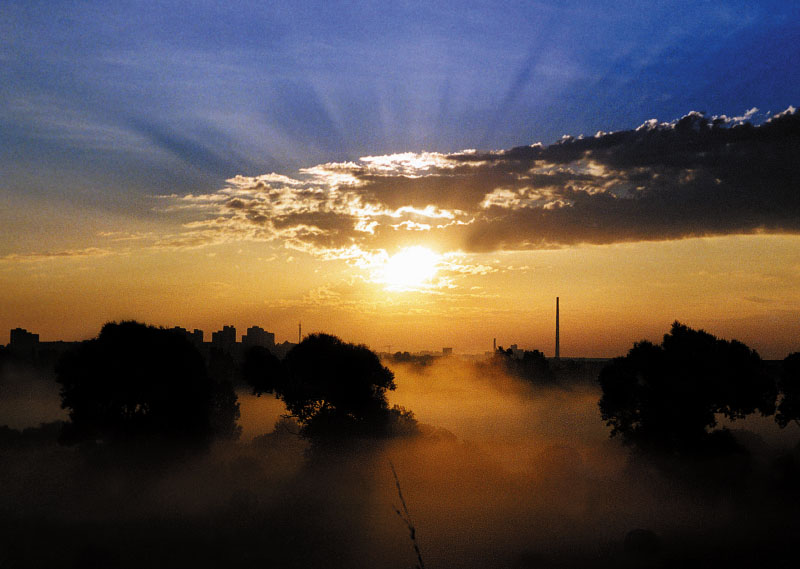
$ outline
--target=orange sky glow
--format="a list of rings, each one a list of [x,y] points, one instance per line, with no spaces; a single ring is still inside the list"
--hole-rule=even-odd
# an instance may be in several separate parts
[[[634,341],[645,338],[658,340],[675,318],[727,338],[738,338],[759,351],[763,357],[779,358],[796,349],[796,338],[800,337],[800,292],[795,284],[800,276],[800,237],[755,235],[567,247],[547,250],[466,254],[442,251],[436,262],[436,273],[398,288],[376,269],[385,259],[367,267],[348,260],[321,260],[311,255],[257,242],[221,243],[198,248],[164,249],[132,245],[29,258],[7,258],[0,262],[3,301],[0,307],[1,335],[17,325],[39,333],[44,340],[92,338],[106,320],[136,319],[159,325],[204,329],[207,338],[224,324],[234,324],[241,334],[254,323],[275,332],[278,340],[296,341],[298,321],[303,321],[303,332],[326,331],[382,351],[453,348],[458,352],[479,353],[490,349],[494,337],[501,346],[513,344],[554,354],[554,297],[560,296],[562,355],[597,357],[624,354]]]

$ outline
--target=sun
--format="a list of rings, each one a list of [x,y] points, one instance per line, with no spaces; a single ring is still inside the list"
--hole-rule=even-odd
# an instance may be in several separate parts
[[[388,258],[379,272],[379,280],[387,284],[389,288],[398,289],[406,289],[420,287],[428,283],[437,273],[440,256],[426,247],[414,246],[402,250]]]

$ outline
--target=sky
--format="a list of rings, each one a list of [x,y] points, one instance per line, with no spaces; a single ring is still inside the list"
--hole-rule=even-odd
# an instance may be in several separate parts
[[[304,332],[325,331],[382,351],[453,348],[457,352],[484,352],[496,341],[554,354],[555,297],[561,297],[561,355],[605,357],[624,354],[637,339],[659,340],[674,319],[723,337],[740,339],[772,359],[800,349],[800,114],[800,6],[795,2],[329,2],[46,2],[6,0],[0,10],[0,344],[17,325],[39,334],[42,340],[93,338],[105,321],[127,319],[213,331],[227,324],[265,327],[282,340],[296,341],[300,320]]]

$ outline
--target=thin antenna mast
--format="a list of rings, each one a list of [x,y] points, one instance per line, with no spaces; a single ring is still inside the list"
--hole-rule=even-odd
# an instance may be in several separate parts
[[[560,343],[559,316],[560,318],[559,311],[559,296],[556,299],[556,318],[555,341],[555,359],[560,359]]]

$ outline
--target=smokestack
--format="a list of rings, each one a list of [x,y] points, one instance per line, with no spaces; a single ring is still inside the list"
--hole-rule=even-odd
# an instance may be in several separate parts
[[[493,351],[496,352],[497,350],[496,338],[494,338],[493,341]]]
[[[302,339],[302,333],[301,322],[299,322],[298,325],[298,344],[301,343]]]
[[[560,360],[560,338],[559,333],[560,335],[559,326],[559,296],[556,299],[556,321],[555,344],[555,358]]]

